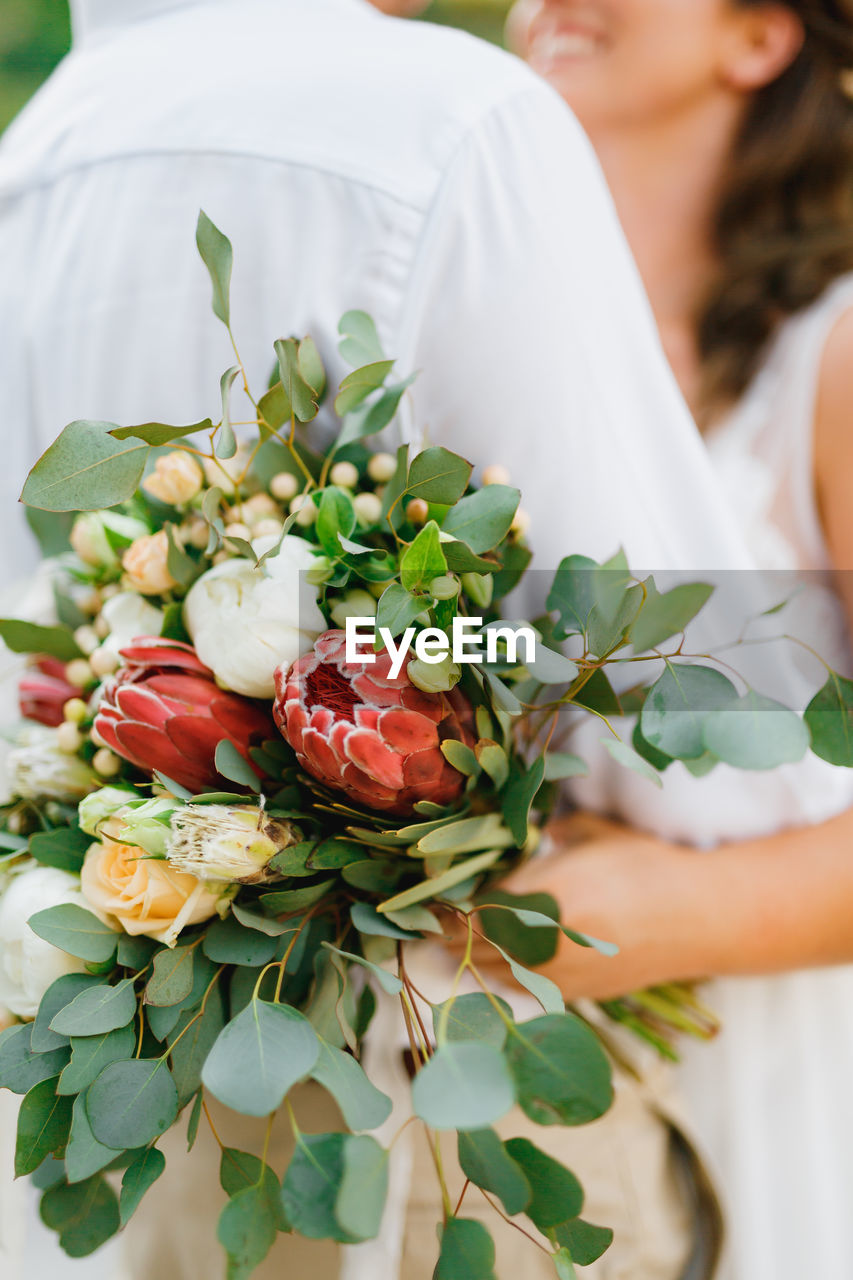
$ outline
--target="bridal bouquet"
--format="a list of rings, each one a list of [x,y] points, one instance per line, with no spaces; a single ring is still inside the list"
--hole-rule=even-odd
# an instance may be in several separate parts
[[[570,554],[554,573],[541,618],[508,622],[503,604],[529,563],[518,493],[494,467],[475,490],[468,461],[442,448],[373,452],[363,443],[392,422],[409,381],[396,381],[368,316],[352,311],[341,320],[342,354],[353,367],[334,395],[335,442],[318,453],[306,432],[326,393],[326,373],[311,338],[279,340],[271,387],[254,401],[240,360],[221,377],[222,419],[180,426],[73,421],[30,471],[22,496],[52,558],[56,621],[0,620],[7,647],[32,656],[19,686],[22,723],[8,757],[9,796],[0,813],[0,1001],[19,1020],[0,1036],[0,1084],[22,1095],[14,1169],[43,1189],[41,1215],[73,1257],[91,1253],[125,1224],[166,1164],[156,1142],[183,1114],[192,1146],[209,1094],[239,1114],[272,1118],[296,1082],[313,1078],[337,1099],[347,1131],[301,1133],[288,1169],[270,1169],[261,1153],[223,1150],[220,1236],[233,1278],[251,1275],[281,1230],[354,1243],[377,1235],[386,1195],[389,1151],[370,1133],[387,1121],[392,1105],[359,1064],[377,996],[398,999],[414,1067],[410,1105],[431,1132],[455,1129],[469,1196],[481,1189],[542,1233],[563,1278],[607,1249],[611,1232],[582,1220],[582,1190],[571,1173],[523,1138],[502,1142],[491,1126],[517,1105],[536,1123],[580,1125],[602,1115],[611,1101],[610,1061],[596,1033],[536,968],[565,943],[609,948],[572,930],[547,894],[522,899],[499,889],[499,878],[533,852],[561,780],[584,770],[583,761],[554,745],[565,712],[608,716],[639,711],[631,744],[608,732],[615,758],[653,780],[676,758],[701,773],[718,761],[765,769],[814,749],[832,760],[844,755],[851,687],[833,675],[804,718],[732,683],[714,664],[686,661],[676,641],[712,591],[699,583],[660,593],[651,578],[635,581],[622,554],[603,566]],[[415,988],[406,969],[406,950],[455,919],[468,931],[455,986],[433,1007]],[[666,1050],[668,1029],[703,1024],[689,989],[667,988],[608,1003],[607,1012]],[[493,1241],[460,1203],[439,1226],[441,1280],[485,1280],[493,1275]],[[522,1023],[476,971],[470,943],[484,936],[543,1010]],[[202,213],[197,244],[212,279],[214,313],[229,327],[230,244]],[[605,669],[653,651],[652,676],[619,699]],[[229,402],[238,378],[254,408],[254,435],[237,442]]]

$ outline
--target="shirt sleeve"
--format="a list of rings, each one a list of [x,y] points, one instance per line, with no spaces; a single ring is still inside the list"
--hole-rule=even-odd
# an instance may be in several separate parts
[[[623,545],[633,567],[644,570],[730,568],[748,563],[701,442],[662,354],[651,313],[596,159],[584,134],[557,96],[536,84],[487,114],[461,141],[431,209],[405,306],[403,367],[421,369],[412,397],[411,439],[452,448],[479,465],[502,463],[508,468],[533,519],[530,535],[539,568],[553,570],[566,553],[583,553],[602,561]]]

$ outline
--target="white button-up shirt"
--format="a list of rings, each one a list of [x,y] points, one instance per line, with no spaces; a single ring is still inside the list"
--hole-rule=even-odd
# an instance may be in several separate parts
[[[121,423],[218,419],[218,376],[234,361],[226,333],[210,313],[210,285],[193,243],[200,206],[234,242],[232,325],[253,385],[263,390],[272,367],[274,338],[312,333],[336,378],[347,371],[337,354],[337,321],[348,307],[369,311],[400,373],[421,370],[402,420],[406,432],[454,447],[476,463],[503,462],[525,491],[539,567],[552,569],[568,550],[606,557],[624,542],[637,565],[723,566],[739,560],[704,453],[663,360],[647,305],[590,146],[562,102],[517,60],[460,32],[385,17],[361,0],[76,0],[74,49],[9,130],[0,147],[0,411],[6,571],[20,573],[28,553],[12,533],[13,505],[27,469],[69,419],[84,417]]]

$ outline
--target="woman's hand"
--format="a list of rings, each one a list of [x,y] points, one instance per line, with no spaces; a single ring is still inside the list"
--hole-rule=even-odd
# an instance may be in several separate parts
[[[502,887],[515,894],[547,892],[557,900],[563,925],[619,945],[619,954],[611,958],[561,937],[556,956],[540,969],[558,985],[567,1001],[583,997],[606,999],[666,981],[703,976],[709,957],[703,945],[702,921],[708,919],[701,855],[590,814],[580,813],[552,822],[546,832],[550,850],[536,856],[508,877]],[[472,957],[477,968],[506,981],[510,977],[506,962],[492,946],[477,939]],[[467,929],[454,929],[454,945],[465,944]]]

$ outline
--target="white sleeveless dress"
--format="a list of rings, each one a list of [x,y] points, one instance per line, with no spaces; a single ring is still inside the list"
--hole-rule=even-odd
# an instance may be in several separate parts
[[[852,1280],[853,1260],[853,965],[774,976],[717,980],[707,986],[704,997],[722,1018],[723,1031],[712,1045],[686,1043],[679,1075],[688,1114],[707,1150],[727,1216],[728,1242],[719,1280]],[[812,430],[820,362],[829,333],[840,315],[853,305],[853,277],[841,277],[813,305],[783,324],[752,384],[732,413],[706,436],[707,448],[751,550],[781,599],[789,595],[793,578],[803,592],[778,618],[766,619],[767,631],[794,633],[813,646],[835,667],[849,674],[851,655],[841,604],[831,585],[830,562],[816,510],[813,481]],[[740,774],[721,766],[703,780],[692,779],[679,764],[668,769],[660,792],[597,758],[590,777],[574,789],[577,802],[621,815],[625,820],[668,837],[704,847],[823,820],[853,804],[853,771],[832,768],[813,757],[769,774]],[[826,676],[807,654],[792,648],[791,660],[802,680],[792,698],[802,706]]]

